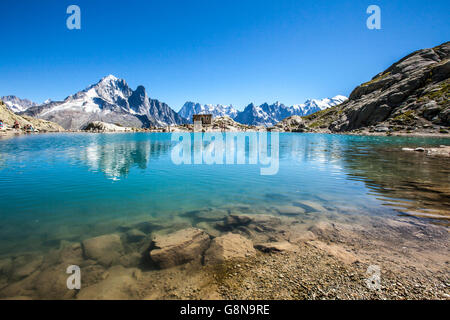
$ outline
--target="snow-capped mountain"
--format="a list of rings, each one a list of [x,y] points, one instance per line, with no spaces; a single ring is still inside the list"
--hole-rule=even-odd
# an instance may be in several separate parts
[[[24,114],[58,123],[66,129],[81,129],[89,123],[93,121],[100,121],[134,127],[165,126],[187,122],[166,104],[154,99],[149,98],[143,86],[138,86],[134,92],[123,79],[119,79],[111,75],[103,78],[97,83],[75,94],[68,97],[63,101],[54,101],[38,106],[34,106],[26,110]]]
[[[288,117],[295,116],[306,116],[315,112],[327,109],[328,108],[340,104],[348,99],[343,96],[335,96],[337,97],[322,99],[323,100],[314,99],[308,100],[304,103],[288,107],[281,103],[277,102],[270,105],[266,103],[259,106],[252,103],[247,106],[243,111],[239,112],[234,119],[235,121],[243,124],[259,126],[271,126]]]
[[[259,106],[254,105],[253,103],[249,105],[242,111],[238,113],[234,120],[242,124],[253,125],[272,126],[284,119],[293,115],[304,116],[314,113],[339,104],[348,99],[340,95],[335,97],[319,100],[315,99],[307,100],[304,104],[294,105],[288,107],[278,102],[270,105],[266,103]]]
[[[238,114],[234,120],[240,123],[250,125],[254,125],[271,126],[285,118],[292,115],[290,109],[284,105],[278,102],[270,105],[266,103],[258,106],[252,103],[247,106],[243,111],[238,113]]]
[[[27,99],[21,99],[15,96],[11,95],[9,96],[5,96],[0,98],[7,106],[12,112],[17,113],[22,112],[33,106],[37,106],[38,104]]]
[[[307,100],[304,104],[295,105],[291,106],[292,111],[295,115],[304,116],[326,109],[333,106],[338,105],[344,102],[349,99],[346,96],[338,95],[332,98],[326,98],[321,100],[315,99],[311,99]]]
[[[180,110],[179,110],[178,114],[182,117],[189,120],[191,122],[194,114],[210,114],[214,117],[228,116],[234,119],[239,112],[231,105],[225,106],[227,105],[212,105],[210,104],[202,105],[198,103],[190,102],[186,102]]]

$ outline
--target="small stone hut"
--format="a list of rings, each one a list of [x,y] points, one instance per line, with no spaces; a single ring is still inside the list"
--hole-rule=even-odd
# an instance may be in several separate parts
[[[212,114],[196,114],[194,115],[193,116],[193,122],[195,123],[196,121],[200,122],[201,120],[202,125],[211,125],[212,123]]]

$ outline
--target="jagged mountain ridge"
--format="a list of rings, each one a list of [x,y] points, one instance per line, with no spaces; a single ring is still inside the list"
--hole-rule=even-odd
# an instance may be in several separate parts
[[[192,116],[195,114],[212,114],[213,118],[219,117],[228,116],[233,119],[237,116],[238,112],[232,105],[224,105],[216,104],[218,105],[207,104],[203,105],[199,103],[196,103],[188,101],[183,106],[179,111],[178,114],[184,118],[192,122]]]
[[[63,126],[64,128],[73,130],[82,129],[91,122],[96,121],[100,121],[132,127],[148,127],[153,126],[158,127],[176,124],[181,124],[186,123],[186,120],[180,116],[166,104],[154,99],[149,98],[144,87],[139,85],[134,92],[123,79],[119,79],[111,75],[103,78],[97,83],[75,94],[68,97],[63,101],[52,101],[46,104],[30,107],[21,114],[23,114],[55,122]]]
[[[25,116],[20,116],[10,110],[10,109],[0,98],[0,119],[6,127],[12,128],[15,123],[17,122],[21,128],[26,127],[24,126],[30,125],[34,128],[42,132],[59,132],[65,130],[58,124],[40,119],[36,119],[31,117]]]
[[[19,97],[12,95],[8,95],[10,96],[5,96],[0,98],[4,103],[12,112],[17,113],[22,112],[26,110],[31,107],[37,106],[38,104],[28,99],[24,99],[18,98]]]
[[[198,103],[190,102],[186,102],[178,113],[192,122],[192,114],[211,114],[215,117],[219,117],[228,116],[237,122],[247,125],[254,125],[271,126],[288,117],[293,116],[305,116],[328,108],[340,104],[347,100],[346,96],[339,95],[335,97],[323,99],[312,99],[308,100],[303,104],[288,106],[278,102],[271,104],[265,103],[258,106],[252,103],[247,106],[243,111],[238,111],[231,106],[215,105],[202,105]]]
[[[286,118],[293,116],[305,116],[315,112],[324,110],[333,106],[335,106],[347,100],[345,96],[338,95],[337,97],[322,99],[323,100],[312,99],[308,100],[303,104],[291,106],[286,106],[278,102],[271,105],[265,103],[259,106],[254,105],[253,103],[249,105],[241,112],[237,116],[234,120],[241,123],[249,125],[253,125],[272,126]]]

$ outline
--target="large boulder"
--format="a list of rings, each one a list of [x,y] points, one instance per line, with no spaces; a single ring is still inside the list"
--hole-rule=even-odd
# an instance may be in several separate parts
[[[213,239],[211,245],[207,251],[206,251],[204,260],[206,264],[219,264],[231,260],[236,259],[240,259],[250,257],[256,254],[252,241],[238,234],[229,233],[227,234]]]
[[[168,268],[202,258],[203,254],[210,244],[210,236],[202,230],[195,228],[188,228],[166,235],[156,235],[152,242],[152,249],[149,254],[152,261],[161,268]]]
[[[109,265],[117,264],[124,250],[119,234],[109,234],[87,239],[82,242],[83,251],[86,258],[90,259],[95,260],[100,264],[106,267],[111,266]]]

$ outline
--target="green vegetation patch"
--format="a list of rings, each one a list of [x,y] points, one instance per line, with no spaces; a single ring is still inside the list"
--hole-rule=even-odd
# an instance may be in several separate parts
[[[416,117],[414,111],[410,110],[407,111],[393,118],[392,121],[396,123],[401,124],[410,125],[415,123]]]
[[[449,105],[450,95],[450,81],[448,78],[447,80],[440,84],[437,89],[425,94],[425,95],[419,98],[419,101],[433,100],[437,103],[442,106],[446,106]]]

